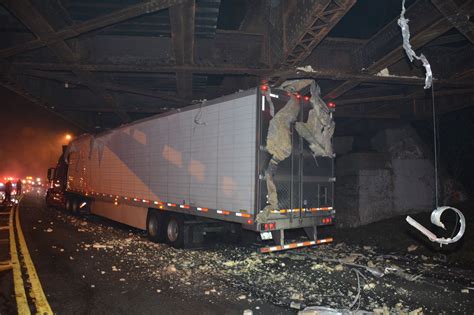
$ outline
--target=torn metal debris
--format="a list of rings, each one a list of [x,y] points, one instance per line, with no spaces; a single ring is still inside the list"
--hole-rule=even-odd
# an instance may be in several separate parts
[[[406,221],[430,239],[430,241],[439,243],[440,246],[453,243],[459,241],[462,237],[465,231],[465,227],[466,223],[465,218],[461,211],[455,208],[447,206],[442,206],[444,207],[439,207],[432,212],[431,217],[431,223],[441,228],[446,229],[444,224],[441,221],[441,216],[443,212],[449,209],[453,210],[457,215],[459,219],[460,228],[456,236],[452,238],[440,238],[430,231],[423,226],[418,222],[409,216],[406,217]]]
[[[409,20],[405,18],[405,11],[406,13],[405,4],[405,0],[402,0],[402,9],[400,17],[398,20],[398,24],[401,28],[403,40],[403,47],[411,63],[414,58],[421,61],[424,67],[426,72],[425,79],[425,84],[424,89],[428,89],[432,86],[432,82],[433,78],[430,64],[424,54],[420,54],[420,56],[416,55],[410,43],[410,32],[408,24]]]

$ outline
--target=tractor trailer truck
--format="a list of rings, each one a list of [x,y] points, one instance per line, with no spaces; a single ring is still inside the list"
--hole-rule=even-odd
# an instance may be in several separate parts
[[[180,247],[200,241],[204,233],[222,228],[233,234],[245,230],[257,232],[263,240],[273,240],[274,244],[261,248],[262,253],[331,242],[332,238],[318,239],[317,227],[332,224],[335,216],[334,200],[334,157],[331,140],[334,128],[332,103],[328,105],[319,97],[319,88],[313,80],[293,80],[274,90],[266,85],[154,116],[98,134],[84,134],[72,140],[64,149],[56,167],[48,170],[50,185],[46,198],[48,205],[62,207],[74,213],[85,211],[146,231],[150,240]],[[304,229],[309,241],[293,243],[285,242],[285,231],[291,229]]]

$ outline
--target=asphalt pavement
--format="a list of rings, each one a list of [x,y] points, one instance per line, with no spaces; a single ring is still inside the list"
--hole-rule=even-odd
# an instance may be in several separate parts
[[[58,314],[243,314],[244,310],[252,310],[253,314],[294,314],[307,306],[318,306],[348,310],[386,310],[394,314],[415,311],[427,314],[450,313],[462,314],[471,313],[474,308],[474,286],[472,230],[469,226],[465,239],[454,247],[440,248],[415,236],[401,216],[355,229],[329,230],[337,241],[333,244],[269,254],[257,254],[257,247],[263,244],[244,245],[223,243],[219,238],[213,239],[200,249],[177,249],[148,241],[144,232],[94,215],[74,215],[45,206],[43,195],[35,193],[25,196],[20,205],[20,221],[32,259],[52,310]],[[3,271],[0,275],[0,314],[16,314],[11,274]],[[425,212],[414,216],[421,222],[430,218]],[[0,259],[6,259],[3,246]],[[373,273],[374,268],[381,274]]]
[[[108,239],[114,238],[118,244],[133,235],[142,242],[149,243],[144,237],[141,232],[95,216],[89,216],[85,219],[72,216],[59,210],[46,207],[41,194],[26,195],[20,206],[20,220],[31,255],[51,308],[58,314],[242,314],[245,309],[252,309],[255,314],[261,313],[284,314],[289,312],[285,309],[257,300],[250,302],[245,299],[229,299],[205,290],[189,293],[181,290],[169,278],[157,282],[156,277],[146,276],[150,271],[150,262],[145,265],[138,259],[132,264],[97,244],[104,236]],[[13,294],[12,277],[8,272],[0,275],[0,314],[17,314]],[[236,292],[230,289],[229,294],[237,295],[246,293]],[[135,257],[135,253],[127,256]]]

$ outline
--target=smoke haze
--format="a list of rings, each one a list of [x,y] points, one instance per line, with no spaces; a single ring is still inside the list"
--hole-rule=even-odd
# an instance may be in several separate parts
[[[0,108],[0,179],[6,176],[19,177],[32,176],[45,178],[48,168],[56,165],[58,159],[61,153],[61,145],[66,144],[65,135],[68,133],[78,135],[78,131],[68,123],[37,105],[32,103],[26,99],[4,88],[0,88],[0,96],[2,100]]]

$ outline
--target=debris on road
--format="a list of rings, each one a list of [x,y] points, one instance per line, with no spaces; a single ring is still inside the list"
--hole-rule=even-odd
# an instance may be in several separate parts
[[[219,244],[209,249],[191,249],[181,250],[148,241],[140,234],[90,222],[86,225],[81,224],[84,220],[64,215],[63,220],[76,228],[83,227],[93,240],[79,244],[78,248],[83,251],[94,247],[102,252],[107,251],[108,265],[96,265],[102,261],[87,254],[99,270],[111,270],[110,277],[118,276],[115,281],[149,281],[185,295],[226,298],[238,302],[258,301],[299,310],[312,305],[324,305],[327,309],[346,310],[364,309],[372,310],[381,309],[386,305],[393,307],[400,302],[406,308],[416,309],[420,307],[428,313],[446,309],[446,302],[442,302],[446,292],[438,289],[441,287],[461,295],[474,278],[463,273],[455,276],[466,283],[457,289],[446,281],[446,258],[439,254],[431,256],[415,255],[407,249],[409,244],[400,252],[381,252],[377,247],[352,245],[345,243],[263,255],[258,253],[251,247],[238,247]],[[461,306],[452,304],[451,308],[461,313],[469,311]],[[420,305],[419,301],[431,301],[429,305]],[[164,289],[155,289],[158,294]]]

